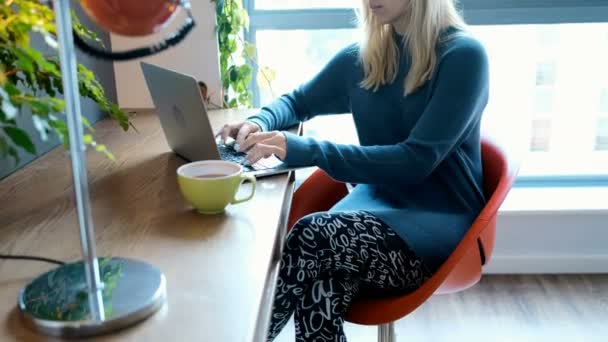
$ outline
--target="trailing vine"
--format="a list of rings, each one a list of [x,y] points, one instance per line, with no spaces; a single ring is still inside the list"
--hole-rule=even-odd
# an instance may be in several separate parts
[[[256,60],[256,51],[255,46],[245,41],[242,36],[243,32],[249,29],[249,17],[247,12],[243,7],[243,0],[210,0],[216,4],[217,33],[220,56],[220,71],[223,89],[223,106],[228,108],[253,107],[253,96],[248,87],[253,77],[253,70],[252,65],[258,67],[258,73],[256,80],[260,88],[269,88],[272,94],[272,84],[275,74],[273,70],[267,67],[259,67]]]

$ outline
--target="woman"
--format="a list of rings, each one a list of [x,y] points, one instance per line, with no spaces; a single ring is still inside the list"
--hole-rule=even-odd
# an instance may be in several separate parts
[[[366,36],[361,43],[343,49],[314,78],[291,93],[283,96],[244,122],[225,126],[221,131],[222,138],[235,137],[241,150],[247,151],[250,163],[274,154],[290,165],[317,165],[336,180],[358,184],[354,190],[328,212],[312,214],[298,221],[288,235],[281,263],[268,340],[272,341],[295,312],[296,341],[346,341],[342,321],[356,296],[403,294],[416,289],[447,259],[485,203],[482,187],[482,170],[480,146],[480,120],[488,98],[488,63],[486,53],[480,43],[468,35],[452,0],[364,0],[360,19]],[[277,131],[318,115],[352,112],[361,146],[340,145]]]

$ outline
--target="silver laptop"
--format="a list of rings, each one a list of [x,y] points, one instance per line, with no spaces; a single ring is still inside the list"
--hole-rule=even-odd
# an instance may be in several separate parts
[[[207,114],[207,110],[195,78],[148,63],[141,62],[141,67],[149,90],[158,114],[163,131],[170,147],[176,154],[188,161],[211,160],[227,160],[239,163],[243,166],[244,172],[259,177],[268,176],[286,172],[297,168],[288,166],[274,156],[260,161],[252,165],[248,165],[245,153],[235,151],[232,144],[223,144],[216,139]]]

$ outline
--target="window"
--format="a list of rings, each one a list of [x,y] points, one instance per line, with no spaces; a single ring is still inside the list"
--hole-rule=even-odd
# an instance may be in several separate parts
[[[359,2],[358,0],[299,0],[257,0],[255,3],[255,9],[268,10],[304,9],[341,8],[351,8],[357,6]]]
[[[608,86],[601,91],[599,108],[600,114],[597,121],[597,126],[595,146],[595,151],[608,151]],[[608,44],[608,38],[607,41]]]
[[[257,32],[256,41],[258,52],[259,64],[271,66],[276,72],[276,78],[273,84],[273,94],[267,89],[259,90],[260,103],[265,104],[271,101],[277,95],[290,91],[303,82],[314,76],[335,53],[348,44],[356,41],[356,29],[333,29],[331,30],[261,30]],[[276,42],[281,42],[281,46],[278,50]]]
[[[600,105],[599,103],[600,112],[608,116],[608,87],[601,89],[600,98]],[[607,43],[608,45],[608,41],[607,39]]]
[[[491,99],[484,114],[485,126],[506,132],[504,137],[515,144],[524,139],[528,152],[519,175],[524,178],[553,177],[602,177],[608,175],[608,155],[605,141],[608,137],[605,116],[602,112],[602,90],[608,83],[608,47],[604,38],[608,31],[608,23],[565,23],[559,24],[477,25],[471,27],[472,32],[484,43],[490,56],[491,78]]]
[[[595,185],[600,178],[608,182],[608,62],[608,6],[608,0],[557,0],[552,2],[539,0],[460,0],[463,12],[473,34],[481,40],[487,48],[491,65],[491,98],[484,116],[483,128],[527,152],[520,173],[520,179],[531,182],[552,180],[559,184],[563,179],[586,180],[592,179]],[[273,91],[254,89],[257,105],[264,105],[280,94],[287,92],[314,76],[339,49],[357,40],[356,17],[352,8],[359,5],[359,0],[251,0],[247,3],[251,19],[251,28],[247,37],[257,45],[260,65],[268,65],[277,71],[277,78],[273,85]]]
[[[608,117],[602,117],[598,119],[595,149],[597,151],[604,151],[608,150]]]

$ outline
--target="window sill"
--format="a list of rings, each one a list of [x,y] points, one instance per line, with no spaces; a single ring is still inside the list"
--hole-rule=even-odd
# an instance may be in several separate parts
[[[608,212],[608,187],[604,186],[599,186],[595,187],[513,187],[499,211],[500,215],[524,215],[537,214],[542,215],[559,213],[562,214],[578,214],[589,213]]]

